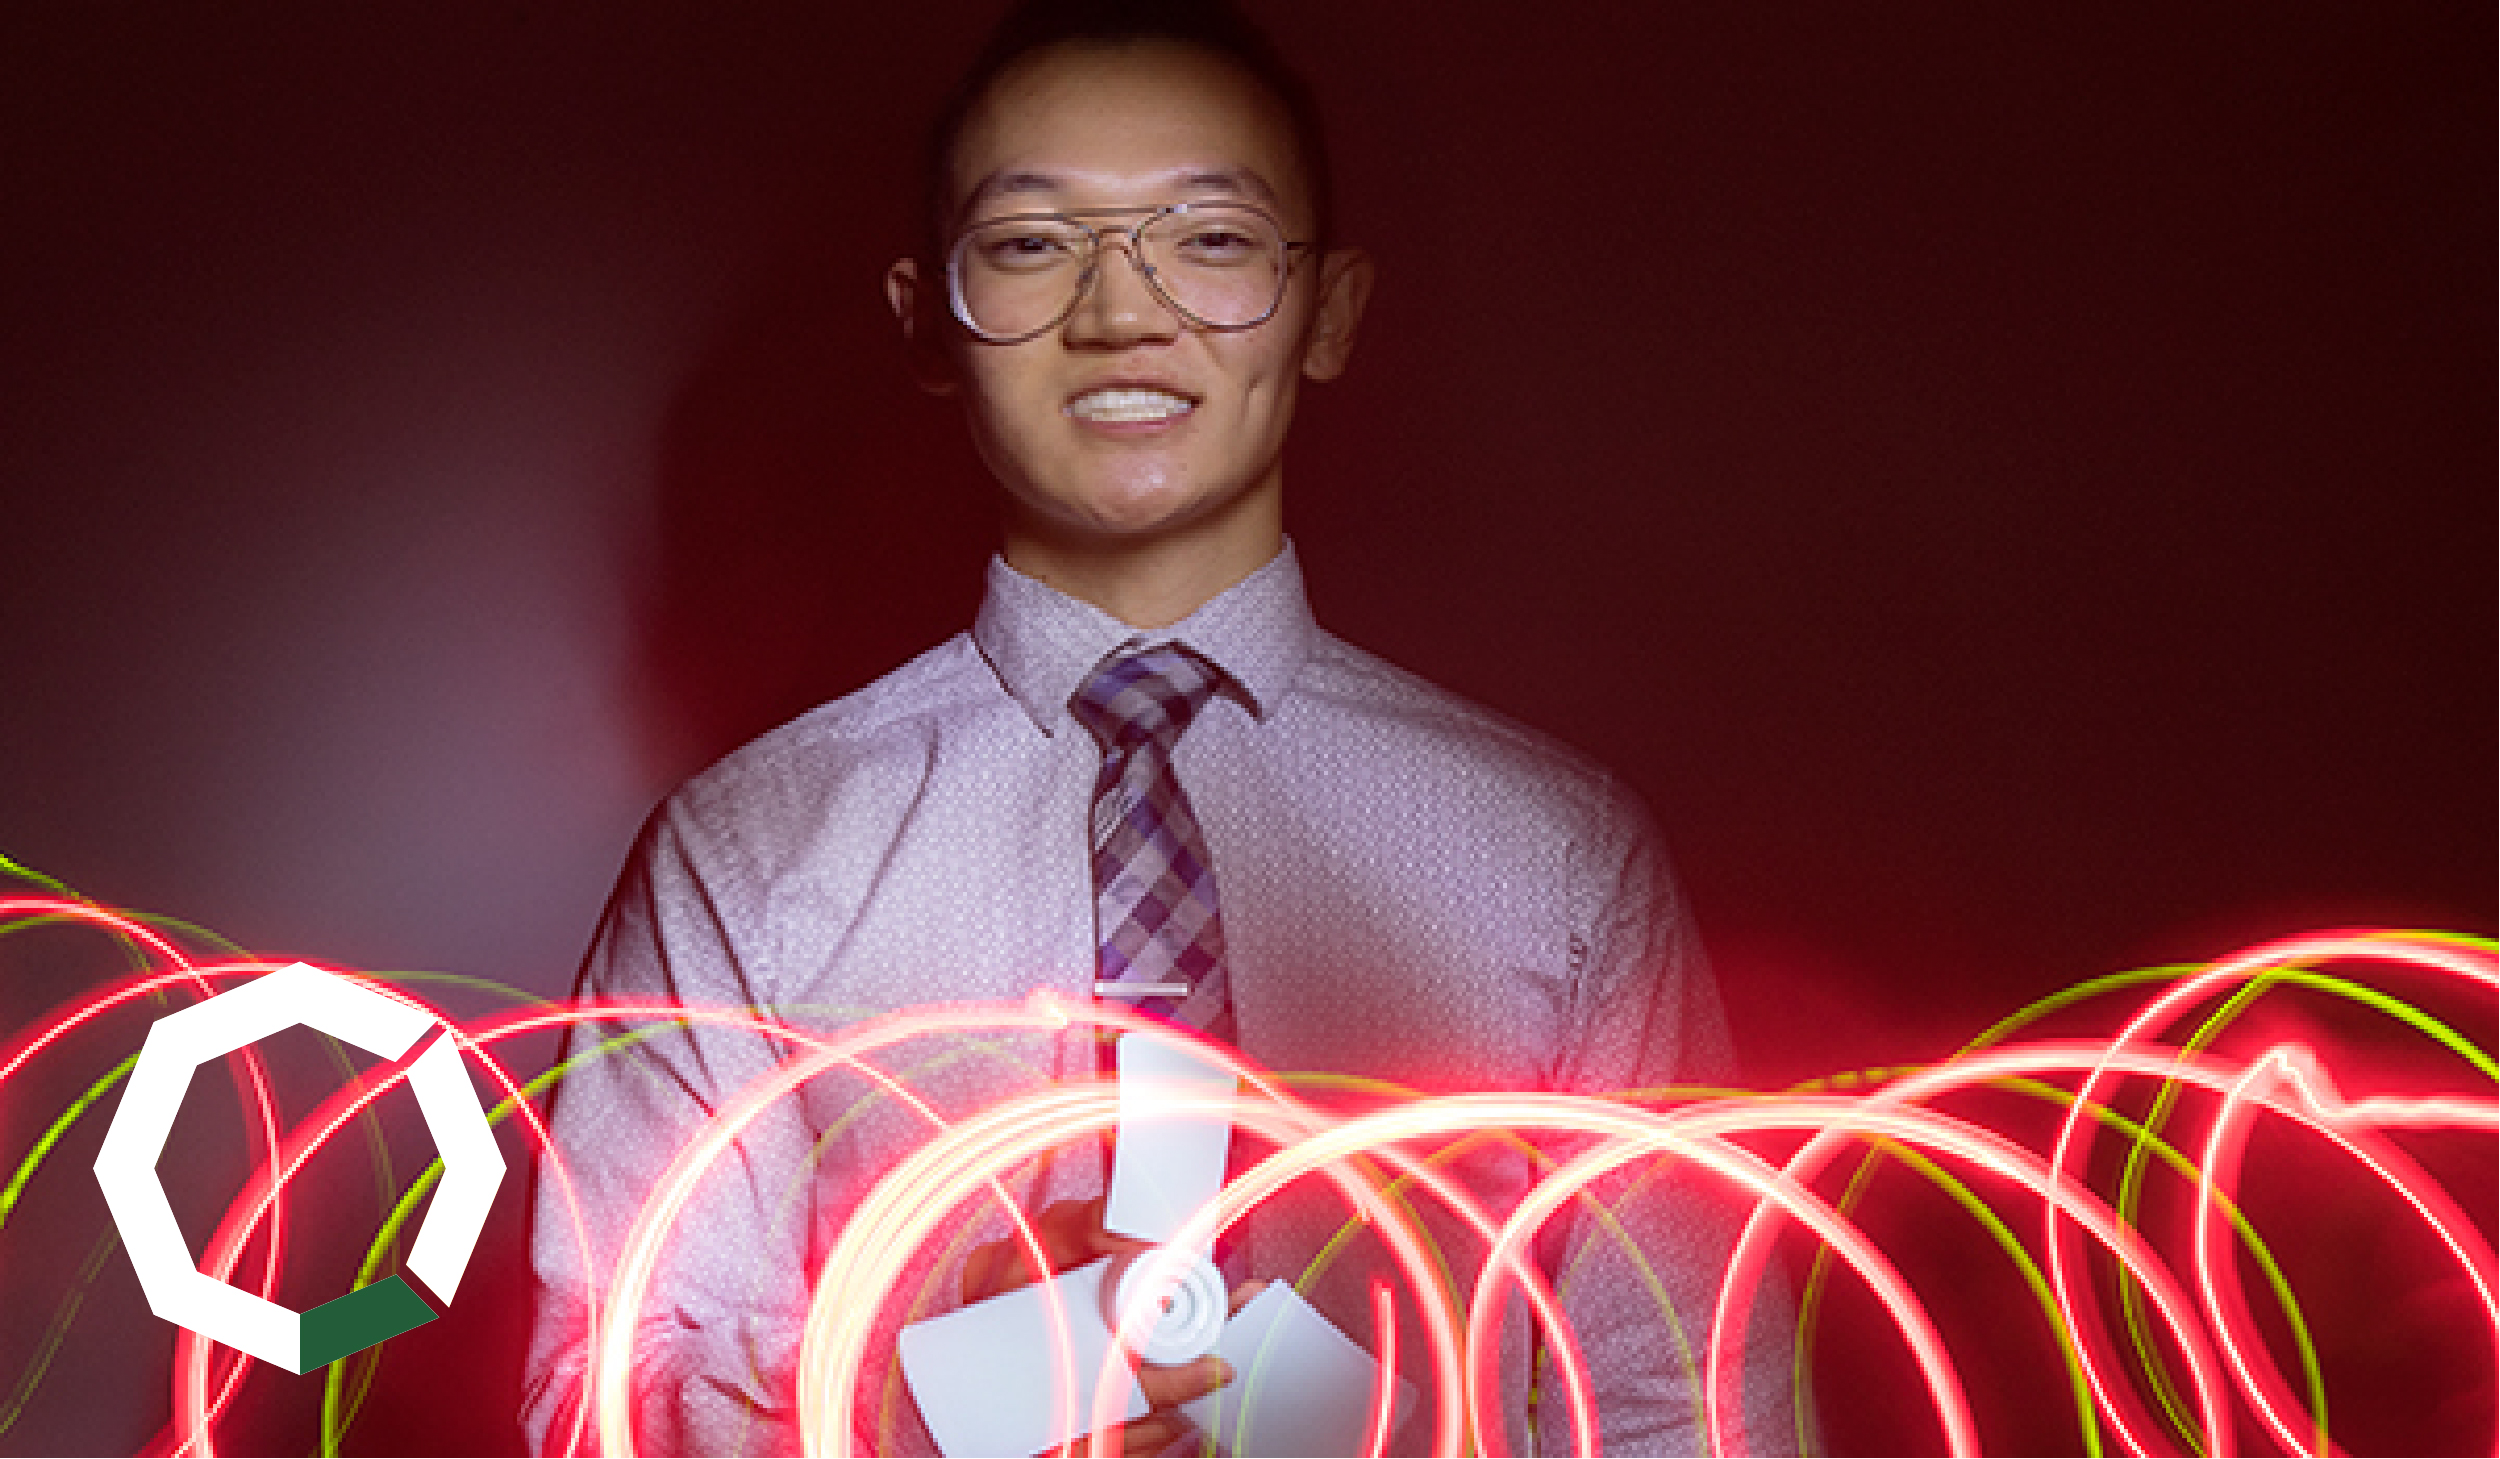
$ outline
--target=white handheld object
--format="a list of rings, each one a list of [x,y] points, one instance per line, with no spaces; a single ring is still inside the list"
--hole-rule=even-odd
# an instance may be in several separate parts
[[[1104,1362],[1117,1360],[1114,1325],[1125,1311],[1138,1323],[1124,1345],[1150,1363],[1182,1363],[1213,1349],[1233,1366],[1236,1382],[1181,1409],[1230,1452],[1269,1455],[1346,1455],[1362,1450],[1374,1419],[1379,1365],[1284,1283],[1274,1283],[1230,1319],[1223,1279],[1205,1250],[1176,1250],[1167,1243],[1221,1193],[1231,1122],[1198,1108],[1236,1094],[1234,1075],[1177,1040],[1131,1032],[1117,1044],[1120,1113],[1103,1225],[1108,1232],[1165,1245],[1126,1264],[1103,1260],[911,1326],[899,1336],[904,1377],[940,1451],[950,1457],[1035,1454],[1087,1433]],[[1132,1374],[1125,1376],[1124,1421],[1143,1417],[1150,1409]],[[1414,1402],[1413,1386],[1393,1378],[1393,1429]]]
[[[1353,1455],[1366,1451],[1375,1410],[1379,1369],[1371,1356],[1330,1323],[1286,1282],[1274,1282],[1243,1308],[1225,1328],[1216,1349],[1238,1375],[1235,1382],[1209,1396],[1183,1405],[1181,1409],[1228,1453],[1266,1455]],[[1404,1379],[1393,1379],[1392,1435],[1414,1405],[1415,1389]]]
[[[1177,1041],[1130,1033],[1119,1040],[1116,1051],[1119,1099],[1118,1132],[1103,1221],[1109,1233],[1161,1244],[1169,1242],[1188,1218],[1212,1203],[1222,1189],[1230,1139],[1230,1118],[1186,1110],[1186,1104],[1229,1101],[1237,1090],[1234,1075]]]
[[[1113,1342],[1102,1316],[1107,1259],[904,1328],[898,1341],[906,1380],[934,1440],[946,1456],[1036,1454],[1086,1431],[1098,1379]],[[1123,1419],[1142,1417],[1149,1408],[1133,1378],[1127,1378]],[[1053,1359],[1065,1342],[1073,1373],[1060,1371]]]

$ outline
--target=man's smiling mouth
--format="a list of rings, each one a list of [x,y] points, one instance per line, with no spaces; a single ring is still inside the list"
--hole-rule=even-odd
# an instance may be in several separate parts
[[[1179,417],[1194,409],[1196,403],[1188,397],[1152,387],[1106,387],[1086,391],[1071,399],[1065,408],[1067,414],[1081,420],[1105,423],[1151,422]]]

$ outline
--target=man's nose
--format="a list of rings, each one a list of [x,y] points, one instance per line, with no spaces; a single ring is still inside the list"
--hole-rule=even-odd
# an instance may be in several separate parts
[[[1170,340],[1180,331],[1181,321],[1173,309],[1160,298],[1146,278],[1144,264],[1126,237],[1112,237],[1103,239],[1092,276],[1065,327],[1068,343],[1082,347],[1123,348],[1140,343]]]

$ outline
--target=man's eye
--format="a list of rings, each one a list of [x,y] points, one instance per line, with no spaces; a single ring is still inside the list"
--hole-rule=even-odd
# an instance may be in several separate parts
[[[1018,233],[990,236],[981,242],[978,251],[983,262],[992,267],[1010,270],[1028,270],[1053,266],[1071,257],[1073,252],[1066,240],[1043,233]]]
[[[1231,228],[1209,227],[1192,231],[1179,240],[1179,254],[1184,261],[1202,264],[1236,264],[1250,262],[1260,258],[1265,252],[1262,240],[1249,232]]]

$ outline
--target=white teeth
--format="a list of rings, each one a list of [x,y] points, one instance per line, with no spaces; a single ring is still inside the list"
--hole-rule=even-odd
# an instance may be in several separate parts
[[[1106,388],[1087,392],[1074,399],[1067,407],[1068,413],[1080,419],[1107,422],[1127,422],[1161,420],[1184,414],[1193,408],[1192,402],[1174,394],[1152,388]]]

